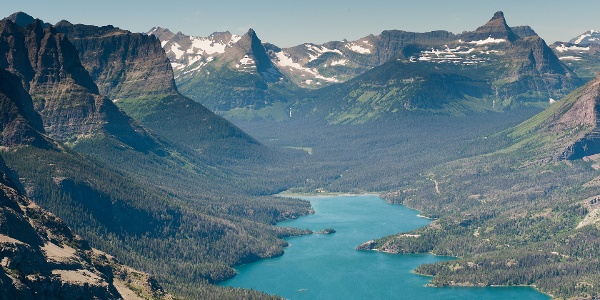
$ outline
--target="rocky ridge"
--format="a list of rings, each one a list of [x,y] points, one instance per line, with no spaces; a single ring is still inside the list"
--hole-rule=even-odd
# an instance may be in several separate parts
[[[589,30],[574,38],[569,41],[570,44],[580,45],[599,44],[600,44],[600,31],[596,30]]]
[[[557,160],[574,160],[600,153],[600,116],[599,112],[600,94],[600,76],[598,76],[580,88],[553,104],[547,109],[511,130],[507,131],[507,136],[515,141],[515,145],[509,149],[519,149],[522,156],[526,154],[540,161]]]
[[[155,37],[139,33],[134,33],[111,26],[100,27],[91,25],[73,24],[64,20],[59,22],[54,26],[57,31],[66,35],[80,53],[80,60],[98,87],[101,94],[106,96],[114,101],[124,98],[132,98],[150,95],[171,94],[178,92],[173,78],[169,60],[164,56],[160,43]]]
[[[107,98],[99,94],[97,86],[80,62],[77,49],[70,43],[66,36],[58,32],[51,26],[44,28],[39,20],[25,27],[21,27],[9,20],[5,19],[0,22],[0,67],[18,76],[25,91],[30,94],[35,109],[42,117],[45,134],[61,142],[75,143],[82,139],[97,134],[109,136],[124,144],[142,151],[148,151],[156,148],[156,142],[134,121],[120,110]]]

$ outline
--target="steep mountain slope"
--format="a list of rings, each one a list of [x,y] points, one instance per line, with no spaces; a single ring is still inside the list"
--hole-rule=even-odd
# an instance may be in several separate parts
[[[559,57],[559,59],[571,68],[580,77],[585,80],[589,80],[595,77],[600,71],[600,32],[594,30],[590,30],[572,39],[568,42],[556,42],[550,46]]]
[[[600,138],[598,126],[599,122],[600,84],[600,78],[598,76],[582,87],[526,122],[516,127],[513,131],[509,131],[508,136],[516,140],[517,144],[512,147],[523,155],[533,155],[537,153],[547,154],[545,158],[574,160],[600,153]]]
[[[2,299],[55,299],[76,298],[113,299],[142,299],[141,297],[155,299],[171,299],[170,295],[166,294],[153,278],[123,265],[109,255],[91,248],[87,242],[76,235],[58,218],[42,209],[18,191],[17,187],[12,183],[2,171],[0,177],[0,252],[3,258],[0,273],[0,291]],[[6,170],[4,162],[0,160],[0,169]]]
[[[47,299],[58,299],[80,297],[103,299],[140,299],[139,295],[148,298],[170,298],[155,281],[147,275],[125,266],[106,254],[91,248],[87,242],[71,232],[69,228],[56,217],[41,208],[24,196],[20,190],[24,188],[22,182],[13,183],[7,174],[15,180],[20,177],[5,165],[4,160],[0,156],[0,252],[3,258],[2,267],[0,271],[0,290],[4,299],[37,299],[42,296]],[[43,151],[60,152],[60,145],[45,136],[41,117],[33,108],[31,97],[23,88],[19,77],[0,68],[0,105],[2,112],[0,119],[3,151],[13,152],[20,160],[26,160],[32,157],[19,151],[29,147]],[[39,183],[29,178],[21,178],[30,192]],[[32,162],[41,165],[49,161],[48,157],[40,157]],[[66,178],[53,177],[56,184],[70,182]],[[50,197],[43,197],[42,202],[47,205]],[[84,197],[93,195],[88,192]],[[112,218],[117,223],[124,224]]]
[[[294,89],[270,59],[263,44],[252,28],[242,36],[233,35],[229,32],[215,33],[208,37],[196,37],[186,36],[181,33],[174,34],[167,29],[159,28],[153,28],[148,34],[157,36],[172,63],[178,88],[185,95],[205,105],[215,111],[226,111],[236,108],[246,108],[259,109],[285,99],[288,89]]]
[[[43,135],[44,131],[42,120],[38,113],[34,110],[32,101],[30,95],[22,88],[20,79],[15,75],[3,69],[0,69],[0,124],[1,138],[0,143],[2,146],[25,145],[31,145],[42,148],[48,147],[49,143],[45,139]]]
[[[520,37],[507,25],[502,13],[498,11],[489,22],[472,32],[463,33],[452,41],[432,46],[413,44],[404,48],[405,56],[376,67],[349,81],[312,92],[306,98],[290,106],[300,114],[314,114],[324,117],[331,123],[359,123],[412,110],[451,114],[467,114],[474,111],[501,110],[521,105],[544,104],[564,96],[582,83],[580,79],[562,63],[540,37],[527,27],[516,28],[526,36]]]
[[[100,87],[100,91],[109,97],[128,114],[144,125],[171,141],[198,151],[207,156],[208,161],[219,161],[229,158],[239,158],[258,157],[267,151],[252,138],[229,122],[211,112],[202,105],[180,94],[175,85],[170,64],[157,38],[143,34],[131,32],[110,26],[100,27],[80,24],[74,25],[66,21],[61,21],[56,26],[57,30],[66,34],[80,52],[80,58],[84,67],[90,72],[95,83]]]

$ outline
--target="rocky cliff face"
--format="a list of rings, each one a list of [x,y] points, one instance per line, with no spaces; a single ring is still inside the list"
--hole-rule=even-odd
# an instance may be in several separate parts
[[[562,152],[558,157],[560,159],[580,159],[586,156],[592,155],[600,153],[600,77],[597,77],[585,85],[583,89],[571,96],[575,99],[571,101],[565,101],[558,110],[560,112],[545,125],[555,133],[566,132],[570,132],[574,133],[569,138],[575,142],[568,143]]]
[[[122,98],[132,98],[149,95],[172,94],[177,92],[169,60],[165,55],[159,41],[156,37],[138,33],[133,33],[110,26],[100,27],[80,24],[74,25],[65,20],[54,25],[57,31],[65,34],[80,52],[80,60],[98,87],[101,94],[107,96],[115,101]]]
[[[170,298],[154,280],[149,276],[122,265],[112,257],[90,247],[87,242],[76,235],[58,218],[42,209],[21,193],[1,170],[0,175],[0,257],[2,257],[0,272],[0,299],[139,299],[142,294],[149,298],[162,299]],[[7,169],[0,157],[0,170]]]
[[[23,87],[31,96],[35,110],[41,115],[45,131],[49,136],[62,142],[75,143],[80,139],[99,134],[108,135],[138,150],[148,151],[156,148],[156,142],[138,125],[114,105],[108,98],[101,96],[92,78],[80,62],[78,50],[72,45],[64,34],[59,33],[51,26],[44,29],[41,22],[37,21],[25,27],[21,27],[6,19],[0,22],[0,67],[14,74],[20,78]]]
[[[556,55],[540,36],[527,36],[514,41],[506,51],[505,62],[512,63],[513,67],[507,70],[500,78],[510,81],[499,88],[500,94],[504,97],[515,97],[520,99],[516,101],[530,101],[534,102],[549,99],[559,99],[568,94],[584,82],[563,63],[559,59]]]

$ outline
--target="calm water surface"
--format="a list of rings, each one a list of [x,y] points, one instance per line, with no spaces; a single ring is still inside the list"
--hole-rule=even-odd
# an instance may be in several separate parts
[[[421,264],[452,259],[448,257],[438,257],[427,254],[405,255],[395,255],[370,251],[355,251],[355,247],[363,242],[390,234],[407,231],[427,225],[430,221],[417,217],[418,212],[401,205],[391,205],[373,195],[360,196],[301,197],[311,202],[316,214],[280,223],[278,226],[305,228],[317,231],[327,228],[333,228],[338,232],[328,235],[318,234],[289,238],[289,246],[282,257],[264,260],[237,267],[239,275],[221,284],[225,286],[248,288],[282,296],[289,299],[449,299],[551,299],[529,287],[445,288],[424,287],[431,278],[410,273]]]

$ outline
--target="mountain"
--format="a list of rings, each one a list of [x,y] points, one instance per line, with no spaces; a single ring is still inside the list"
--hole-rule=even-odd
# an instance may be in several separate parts
[[[154,28],[147,33],[157,36],[171,61],[179,90],[185,95],[205,105],[213,111],[226,111],[236,108],[245,108],[250,107],[257,110],[276,102],[284,100],[289,89],[293,89],[286,78],[270,59],[263,44],[254,30],[250,29],[247,33],[241,36],[233,35],[228,32],[215,33],[208,37],[193,37],[184,35],[180,33],[174,34],[167,29],[161,28]]]
[[[254,139],[229,122],[211,112],[204,106],[180,94],[175,84],[170,63],[156,36],[131,32],[110,26],[102,27],[78,24],[74,25],[65,20],[56,24],[56,30],[65,34],[79,51],[81,63],[91,75],[93,80],[100,88],[100,92],[110,98],[123,110],[142,124],[171,141],[207,155],[209,160],[219,161],[228,157],[260,157],[266,150]]]
[[[516,27],[517,31],[525,36],[519,36],[507,25],[502,12],[497,12],[490,21],[476,30],[452,37],[452,41],[435,44],[412,44],[404,47],[402,56],[378,66],[346,82],[311,92],[303,99],[291,105],[298,115],[307,114],[323,117],[332,123],[361,123],[387,116],[399,115],[408,111],[419,111],[449,114],[467,114],[473,112],[491,110],[504,110],[525,105],[544,105],[553,99],[559,99],[583,83],[568,67],[566,67],[540,37],[530,27]]]
[[[572,39],[568,42],[556,42],[550,46],[558,56],[560,60],[570,67],[580,77],[585,80],[592,80],[600,71],[600,32],[594,30],[590,30]]]
[[[0,159],[0,204],[0,252],[3,258],[0,273],[0,290],[3,299],[38,299],[42,297],[46,299],[84,298],[105,299],[133,299],[140,297],[155,299],[171,299],[151,276],[123,265],[111,256],[90,247],[88,242],[75,234],[57,217],[41,208],[19,191],[17,187],[3,172],[8,169]]]
[[[272,59],[288,77],[293,79],[296,84],[306,88],[317,88],[336,83],[344,82],[373,68],[397,58],[408,58],[424,50],[428,50],[432,47],[442,47],[459,39],[474,41],[479,40],[484,40],[490,37],[499,39],[516,40],[518,36],[533,36],[537,34],[528,26],[521,26],[513,28],[508,27],[502,13],[498,11],[489,22],[475,31],[462,36],[441,30],[423,33],[408,32],[400,30],[387,30],[378,35],[370,35],[354,41],[334,41],[319,45],[309,43],[293,47],[281,49],[272,46],[269,52]]]
[[[117,102],[123,98],[135,98],[143,96],[177,93],[177,89],[169,65],[169,61],[164,55],[159,42],[152,36],[137,33],[135,34],[109,25],[101,27],[89,25],[73,24],[64,20],[57,23],[53,28],[66,35],[80,53],[80,60],[93,79],[99,89],[100,93]]]
[[[51,26],[44,29],[41,22],[37,21],[25,27],[21,27],[7,19],[0,21],[0,43],[2,47],[0,53],[0,67],[10,70],[20,78],[24,88],[31,96],[35,110],[39,113],[44,121],[44,130],[47,135],[62,142],[75,143],[93,134],[101,134],[141,151],[153,151],[157,146],[156,141],[144,134],[139,125],[121,111],[107,98],[99,95],[97,86],[79,61],[77,49],[70,43],[64,35],[59,33]]]
[[[446,31],[436,31],[425,33],[415,33],[396,30],[383,31],[379,36],[372,35],[353,41],[334,41],[319,45],[309,43],[289,48],[282,49],[275,47],[271,47],[269,52],[273,61],[285,74],[301,87],[313,89],[346,81],[370,69],[400,56],[409,56],[415,44],[426,46],[453,41],[455,35]]]

